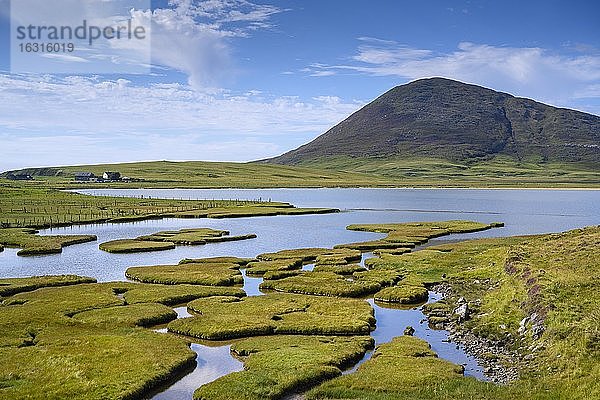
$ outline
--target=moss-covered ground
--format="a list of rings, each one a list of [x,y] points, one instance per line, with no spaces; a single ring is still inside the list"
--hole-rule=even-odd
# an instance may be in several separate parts
[[[22,292],[30,291],[44,287],[65,286],[83,283],[95,283],[97,279],[72,275],[46,275],[44,276],[36,276],[24,278],[4,278],[0,279],[0,297],[4,297],[16,294]]]
[[[325,336],[282,336],[248,338],[232,345],[232,352],[244,361],[244,370],[225,376],[198,389],[194,394],[194,400],[260,400],[279,399],[285,394],[297,389],[305,390],[325,380],[341,375],[341,369],[359,360],[373,344],[373,340],[367,336],[347,337]]]
[[[261,290],[271,290],[290,293],[296,293],[323,296],[358,297],[369,295],[381,290],[383,287],[393,285],[403,277],[402,273],[392,269],[380,269],[372,271],[361,271],[350,274],[341,274],[334,272],[304,272],[298,275],[275,280],[265,280],[260,286]]]
[[[173,249],[177,246],[172,242],[152,241],[145,241],[134,239],[120,239],[106,242],[99,244],[99,249],[111,253],[124,253],[147,252],[167,250]]]
[[[229,231],[219,230],[214,230],[210,228],[188,228],[177,231],[163,231],[148,235],[138,237],[134,239],[120,239],[102,243],[98,246],[102,250],[113,253],[126,253],[155,251],[173,249],[177,245],[203,245],[207,243],[242,240],[256,238],[256,234],[252,234],[229,236]]]
[[[63,247],[71,245],[93,241],[97,240],[96,235],[37,235],[38,231],[30,228],[8,228],[4,229],[0,229],[0,243],[9,247],[16,247],[21,248],[16,255],[27,256],[60,253]]]
[[[383,255],[381,259],[371,259],[366,263],[372,268],[395,268],[409,274],[413,279],[428,283],[444,282],[453,289],[445,300],[426,306],[426,312],[432,315],[430,319],[455,321],[455,329],[473,333],[502,344],[521,356],[517,363],[520,378],[505,387],[458,376],[445,378],[444,373],[428,368],[422,371],[420,358],[409,363],[377,357],[363,365],[357,372],[325,384],[308,395],[309,399],[500,399],[600,399],[600,339],[600,319],[597,307],[599,303],[600,262],[597,256],[600,245],[600,227],[596,226],[557,234],[477,240],[432,247],[425,250],[397,256]],[[453,311],[463,301],[471,311],[465,321],[459,322]],[[498,363],[509,362],[501,355],[496,355]]]
[[[317,261],[320,257],[321,263],[326,264],[329,259],[337,260],[343,259],[345,263],[359,261],[361,257],[360,252],[347,249],[310,248],[300,248],[298,249],[287,249],[272,253],[265,253],[257,255],[257,259],[263,261],[270,261],[282,259],[302,259],[303,262],[308,262]]]
[[[398,285],[385,288],[374,294],[375,301],[391,303],[408,304],[416,304],[425,302],[428,298],[428,290],[422,285],[405,284],[399,283]]]
[[[251,262],[246,265],[246,273],[249,275],[257,275],[261,276],[268,272],[275,271],[287,271],[300,270],[303,264],[302,259],[295,259],[291,258],[289,259],[278,259],[271,261],[259,261]]]
[[[239,270],[240,265],[236,263],[218,262],[206,263],[208,262],[189,262],[181,264],[171,265],[141,266],[131,267],[126,270],[126,277],[138,281],[146,283],[172,284],[189,284],[219,286],[229,286],[243,283],[243,276]]]
[[[246,297],[241,299],[234,297],[213,297],[195,300],[187,304],[188,308],[197,313],[194,317],[179,319],[168,324],[168,331],[202,339],[221,340],[253,336],[277,334],[316,335],[364,335],[369,333],[375,322],[372,308],[367,302],[360,300],[325,298],[310,296],[286,294],[271,294],[263,296]]]
[[[68,398],[89,399],[137,399],[158,385],[172,379],[177,372],[195,363],[195,353],[190,350],[186,341],[173,336],[163,335],[137,327],[174,318],[174,311],[160,304],[140,304],[128,306],[115,294],[131,287],[129,283],[79,284],[72,285],[73,279],[63,281],[70,286],[42,288],[24,293],[19,293],[5,299],[0,307],[0,397],[8,399],[64,399]],[[28,285],[23,279],[19,284],[23,286],[56,285],[58,280],[48,280],[45,284],[35,277]]]
[[[450,399],[455,397],[444,397],[445,393],[438,393],[439,388],[450,382],[467,379],[463,377],[463,368],[459,366],[438,358],[426,341],[409,336],[395,337],[391,342],[378,346],[370,359],[360,366],[356,372],[336,378],[322,385],[308,393],[307,398],[312,400],[323,399]],[[423,397],[424,393],[432,397]]]
[[[503,226],[503,223],[492,223],[488,224],[470,221],[460,220],[449,220],[451,221],[427,222],[390,223],[386,224],[358,224],[347,226],[348,230],[375,232],[388,234],[385,238],[377,240],[336,245],[335,248],[346,248],[364,251],[372,251],[378,253],[405,253],[407,248],[413,248],[418,245],[425,243],[430,239],[451,234],[475,232]]]
[[[167,305],[174,305],[183,304],[196,299],[201,298],[215,296],[227,296],[242,297],[246,294],[241,288],[235,287],[206,286],[183,284],[172,285],[150,284],[141,284],[134,286],[123,294],[123,298],[128,304],[145,303],[159,303]]]

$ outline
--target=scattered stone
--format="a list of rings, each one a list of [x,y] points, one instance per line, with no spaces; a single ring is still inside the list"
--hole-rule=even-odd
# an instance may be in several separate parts
[[[467,303],[464,303],[460,305],[454,310],[453,314],[458,316],[458,322],[462,322],[468,319],[470,310]]]
[[[411,326],[407,326],[404,331],[404,335],[409,336],[413,336],[415,332],[415,329]]]

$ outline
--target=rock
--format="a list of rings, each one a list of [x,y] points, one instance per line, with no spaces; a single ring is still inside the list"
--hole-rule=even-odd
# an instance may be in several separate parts
[[[461,322],[467,320],[469,316],[469,311],[470,311],[467,303],[464,303],[455,309],[453,313],[454,314],[458,316],[458,321]]]
[[[466,299],[464,297],[460,297],[457,301],[457,304],[460,304],[458,305],[466,303]]]
[[[518,332],[521,336],[524,336],[527,328],[527,325],[529,321],[529,317],[526,317],[521,320],[519,325]]]
[[[415,329],[411,326],[407,326],[404,331],[404,335],[409,336],[413,336],[415,332]]]
[[[531,328],[532,337],[536,340],[540,338],[545,330],[544,326],[540,323],[535,323]]]

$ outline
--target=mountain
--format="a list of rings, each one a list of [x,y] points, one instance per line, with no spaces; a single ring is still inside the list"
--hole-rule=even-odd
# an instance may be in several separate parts
[[[549,106],[535,101],[477,86],[443,78],[432,78],[419,80],[396,87],[385,93],[309,143],[265,162],[270,163],[292,165],[325,165],[329,159],[353,159],[353,166],[357,163],[356,158],[399,159],[441,159],[461,163],[475,163],[499,157],[519,163],[573,163],[596,169],[600,166],[600,117],[577,111]]]

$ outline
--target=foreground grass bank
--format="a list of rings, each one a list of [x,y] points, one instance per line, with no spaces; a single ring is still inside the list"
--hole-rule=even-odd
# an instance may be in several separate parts
[[[431,399],[585,399],[600,398],[600,349],[599,345],[600,329],[597,306],[600,302],[600,262],[596,256],[600,247],[600,226],[595,226],[559,234],[477,240],[432,247],[421,251],[397,256],[387,255],[367,261],[370,268],[392,268],[400,270],[430,285],[442,282],[451,288],[446,299],[426,307],[431,320],[454,331],[474,334],[513,351],[519,356],[510,360],[492,352],[487,355],[499,364],[507,363],[516,364],[520,378],[506,386],[482,382],[453,373],[451,366],[438,371],[439,361],[434,361],[425,349],[414,354],[408,365],[402,339],[381,347],[373,360],[366,363],[355,373],[329,382],[309,393],[308,399]]]
[[[0,287],[7,285],[13,293],[43,286],[51,286],[6,297],[0,307],[0,398],[13,399],[21,398],[42,399],[138,399],[153,388],[173,378],[179,372],[194,365],[196,354],[189,349],[187,342],[174,336],[158,334],[140,327],[172,320],[177,316],[171,308],[155,303],[126,305],[117,293],[144,286],[120,282],[97,284],[93,283],[77,284],[77,282],[89,282],[90,278],[76,277],[49,277],[0,281]]]

